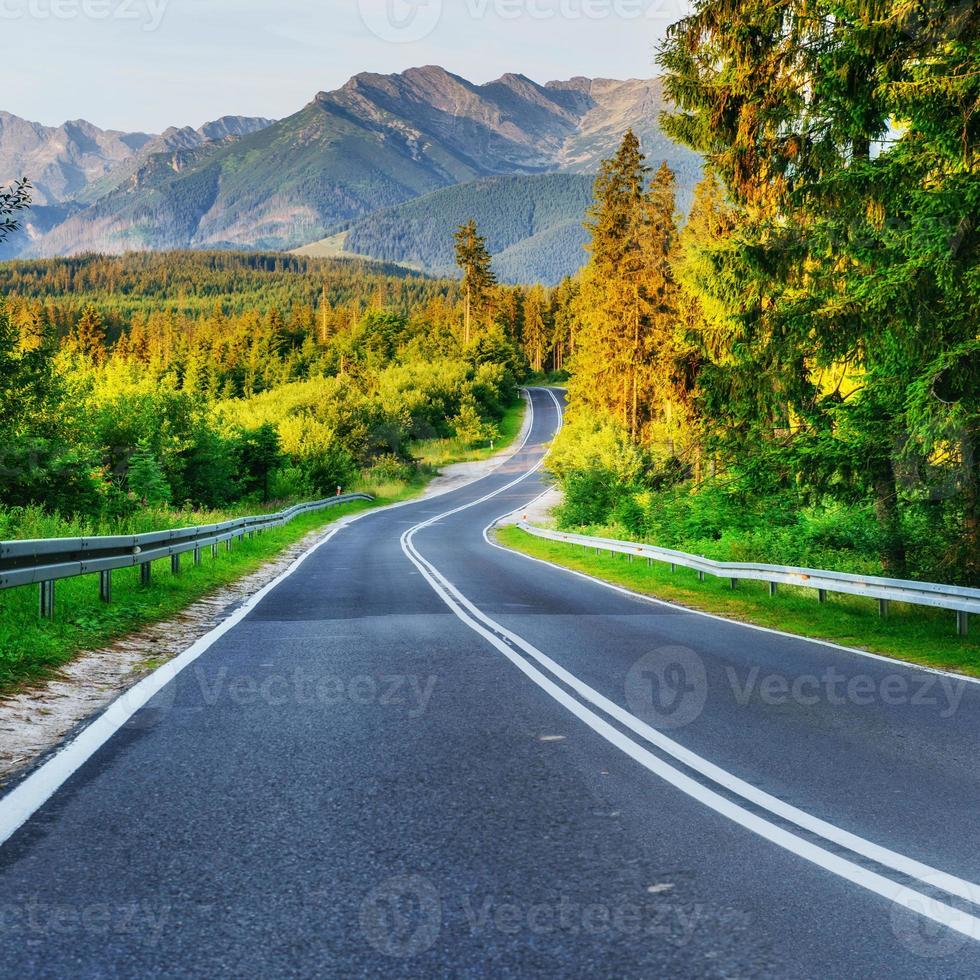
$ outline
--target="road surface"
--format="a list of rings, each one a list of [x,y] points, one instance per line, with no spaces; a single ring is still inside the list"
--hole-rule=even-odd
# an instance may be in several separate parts
[[[440,497],[366,514],[335,533],[254,603],[83,731],[79,740],[0,799],[0,935],[4,977],[296,976],[977,977],[980,971],[980,835],[978,831],[980,686],[953,678],[651,602],[497,547],[485,528],[539,495],[546,485],[539,463],[561,417],[553,394],[536,388],[528,440],[518,454],[485,479]]]

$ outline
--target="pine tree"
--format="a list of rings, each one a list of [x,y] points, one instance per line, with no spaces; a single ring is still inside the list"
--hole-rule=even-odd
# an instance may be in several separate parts
[[[542,373],[545,358],[548,352],[549,332],[548,319],[550,315],[548,299],[544,288],[540,285],[535,285],[528,290],[523,303],[523,333],[522,340],[524,352],[533,371],[537,373]]]
[[[578,280],[566,277],[553,291],[551,317],[553,328],[549,346],[552,352],[552,366],[556,372],[565,372],[566,360],[574,351],[574,332],[576,320],[573,312],[579,287]]]
[[[469,346],[472,334],[472,321],[474,314],[484,311],[492,288],[497,282],[491,267],[491,258],[487,249],[485,239],[479,235],[477,225],[473,219],[458,228],[454,235],[456,263],[463,273],[462,284],[464,299],[464,345]]]
[[[575,310],[579,323],[570,389],[575,400],[617,420],[633,439],[640,439],[650,421],[672,413],[672,366],[676,312],[676,291],[670,264],[676,238],[674,218],[673,175],[664,163],[648,188],[648,170],[636,136],[628,130],[616,156],[602,164],[595,186],[596,203],[589,210],[590,260],[582,274]]]
[[[980,100],[980,8],[946,1],[928,5],[860,0],[850,4],[785,2],[764,6],[745,0],[697,0],[692,13],[672,28],[661,53],[669,95],[677,109],[664,120],[665,129],[708,157],[740,213],[731,249],[716,251],[721,289],[705,290],[711,304],[727,304],[729,365],[721,373],[738,396],[739,440],[753,439],[753,456],[777,459],[775,470],[816,491],[868,495],[879,518],[883,566],[894,575],[904,571],[902,468],[930,469],[938,417],[961,448],[954,456],[964,499],[963,535],[974,556],[980,555],[980,500],[973,442],[978,418],[968,422],[961,408],[933,412],[907,394],[928,390],[948,357],[963,359],[976,339],[978,246],[977,105]],[[852,378],[847,394],[833,378]]]
[[[643,266],[642,238],[648,170],[636,136],[628,130],[615,157],[602,162],[595,184],[595,201],[589,210],[586,228],[592,236],[589,244],[590,260],[583,271],[576,305],[580,328],[570,391],[573,404],[576,400],[618,420],[624,428],[637,433],[636,419],[631,419],[632,394],[639,365],[641,275]]]
[[[71,346],[78,354],[100,364],[106,360],[106,332],[102,315],[93,305],[87,305],[77,323],[71,339]]]
[[[160,505],[170,503],[171,489],[158,462],[149,445],[145,440],[141,440],[128,461],[127,484],[130,491],[139,500],[148,505]]]

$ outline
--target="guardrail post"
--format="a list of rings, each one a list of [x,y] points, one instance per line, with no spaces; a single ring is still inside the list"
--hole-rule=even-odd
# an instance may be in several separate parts
[[[768,582],[769,590],[769,596],[771,597],[777,594],[777,582]]]
[[[957,635],[963,637],[968,636],[969,624],[969,612],[960,610],[956,612],[957,624]]]
[[[140,585],[147,588],[151,583],[152,571],[151,567],[152,563],[148,561],[146,562],[140,563]]]
[[[233,536],[230,536],[226,541],[226,551],[230,552],[233,548]]]
[[[216,560],[218,553],[218,546],[217,542],[213,542],[210,547],[211,553],[211,558]]]
[[[732,591],[737,590],[738,586],[738,578],[731,578],[730,581]]]
[[[99,572],[99,595],[102,602],[107,604],[111,602],[112,592],[112,574],[111,570],[104,570]]]
[[[199,546],[194,548],[193,555],[193,562],[195,566],[201,566],[201,549]]]
[[[39,583],[39,614],[41,618],[48,619],[52,619],[54,615],[55,595],[55,582],[53,581],[43,581]]]
[[[821,603],[826,603],[827,599],[827,591],[824,589],[818,589],[818,601]]]
[[[181,555],[179,553],[170,555],[171,573],[175,575],[180,574],[181,566]]]
[[[698,570],[698,578],[699,582],[703,583],[705,579],[705,572],[702,570]]]
[[[675,573],[676,571],[676,564],[672,562],[671,564],[670,562],[670,569],[671,573]]]
[[[887,618],[889,611],[889,599],[879,598],[878,602],[879,608],[879,616],[883,618]]]

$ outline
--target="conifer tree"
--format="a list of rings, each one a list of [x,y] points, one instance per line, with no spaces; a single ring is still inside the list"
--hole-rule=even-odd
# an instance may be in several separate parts
[[[88,305],[83,311],[76,325],[72,340],[72,347],[78,354],[91,360],[96,363],[103,363],[106,357],[106,331],[102,315],[94,306]]]
[[[551,320],[553,325],[550,346],[552,353],[552,364],[555,371],[561,372],[566,369],[566,360],[574,351],[574,333],[576,320],[573,311],[579,287],[577,279],[565,278],[555,289],[552,296]]]
[[[477,225],[473,219],[458,228],[454,236],[456,263],[463,273],[462,284],[464,300],[464,345],[469,345],[472,334],[472,319],[474,314],[484,310],[492,288],[497,282],[491,267],[491,258],[487,249],[485,239],[479,235]]]
[[[980,303],[977,214],[979,199],[976,156],[980,95],[979,8],[946,0],[928,5],[862,0],[849,4],[697,0],[692,13],[672,28],[660,55],[675,110],[663,122],[668,132],[705,154],[739,211],[737,232],[718,269],[722,289],[705,289],[706,306],[727,302],[732,362],[719,376],[739,397],[740,437],[754,440],[752,456],[779,459],[774,469],[817,491],[868,495],[879,518],[884,568],[895,575],[904,571],[901,471],[916,459],[918,470],[929,469],[929,446],[935,447],[933,423],[945,414],[947,431],[961,447],[956,454],[964,501],[978,500],[975,437],[977,419],[967,422],[960,406],[947,412],[927,410],[907,393],[929,389],[947,357],[974,344]],[[978,505],[967,503],[963,515],[964,534],[974,555],[980,554]],[[851,378],[846,392],[830,377]],[[716,389],[716,403],[724,402],[724,388]]]
[[[147,442],[142,439],[129,458],[127,477],[128,488],[138,499],[149,505],[166,504],[170,502],[171,490],[160,465]]]
[[[575,304],[579,325],[570,390],[576,400],[616,419],[634,439],[640,439],[648,422],[672,412],[673,400],[670,394],[676,313],[676,290],[670,265],[675,242],[673,175],[664,163],[648,188],[649,171],[636,136],[628,130],[615,157],[602,163],[595,187],[595,202],[589,211],[590,259],[583,273]]]
[[[549,332],[547,320],[549,313],[549,305],[544,288],[540,285],[530,287],[525,297],[523,308],[523,350],[533,371],[537,373],[542,373],[545,358],[548,352]]]

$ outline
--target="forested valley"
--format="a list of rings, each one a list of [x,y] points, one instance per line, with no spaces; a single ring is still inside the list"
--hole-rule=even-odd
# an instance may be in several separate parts
[[[362,488],[396,497],[424,480],[428,447],[451,442],[462,452],[491,445],[502,421],[516,419],[517,382],[525,373],[515,292],[493,286],[473,304],[482,326],[467,345],[460,335],[459,285],[347,262],[229,254],[175,253],[14,263],[1,267],[6,297],[0,315],[0,537],[56,536],[60,533],[130,531],[200,521],[204,513],[245,511]]]
[[[588,264],[556,287],[498,285],[480,226],[473,220],[456,229],[455,256],[462,279],[435,279],[383,264],[229,252],[145,254],[0,263],[0,500],[0,536],[11,537],[72,526],[106,529],[171,520],[188,520],[189,513],[322,495],[343,487],[410,483],[420,477],[426,439],[490,446],[521,382],[567,382],[570,415],[549,462],[565,493],[557,518],[564,527],[593,527],[719,558],[755,560],[974,584],[980,581],[980,456],[977,446],[980,381],[980,181],[978,173],[980,46],[976,9],[939,4],[923,15],[899,4],[759,5],[702,0],[669,33],[658,54],[672,105],[660,124],[675,140],[700,153],[706,167],[688,215],[678,214],[672,171],[645,156],[632,130],[601,168],[586,217]]]

